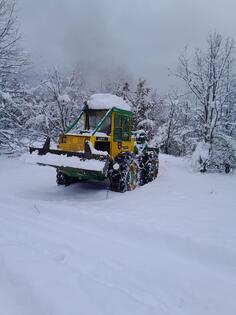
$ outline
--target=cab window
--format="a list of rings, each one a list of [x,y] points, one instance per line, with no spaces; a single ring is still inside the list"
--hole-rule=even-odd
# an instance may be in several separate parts
[[[126,116],[123,116],[119,114],[115,113],[114,124],[114,141],[120,142],[123,141],[129,141],[131,136],[131,118]]]
[[[108,112],[105,110],[89,110],[88,112],[87,110],[86,128],[86,130],[93,131],[97,127],[99,123],[106,114]],[[111,118],[109,117],[107,117],[100,128],[99,131],[107,134],[108,135],[110,134],[111,130]]]
[[[124,116],[123,119],[123,138],[122,136],[123,141],[128,141],[130,140],[131,130],[131,119],[128,117]]]
[[[115,114],[114,119],[114,141],[121,142],[122,140],[122,116],[118,114]]]

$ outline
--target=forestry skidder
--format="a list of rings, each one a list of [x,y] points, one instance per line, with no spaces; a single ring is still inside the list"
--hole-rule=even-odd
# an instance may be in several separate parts
[[[158,158],[159,150],[148,146],[146,141],[144,132],[142,131],[131,133],[133,115],[128,104],[122,99],[114,95],[106,94],[94,94],[85,104],[83,110],[79,116],[66,131],[65,133],[60,135],[57,148],[50,148],[50,138],[48,138],[42,148],[30,147],[30,153],[34,153],[33,158],[37,164],[51,166],[57,169],[57,181],[58,185],[68,185],[76,181],[91,180],[103,180],[107,178],[110,180],[111,190],[119,192],[129,191],[135,189],[137,185],[143,185],[151,181],[157,177],[158,171]]]

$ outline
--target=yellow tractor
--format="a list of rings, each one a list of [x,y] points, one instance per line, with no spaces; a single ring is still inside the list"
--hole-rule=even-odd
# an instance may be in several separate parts
[[[137,185],[143,185],[155,179],[158,173],[158,160],[159,150],[148,146],[145,137],[145,133],[141,131],[132,133],[132,118],[133,114],[129,106],[123,99],[111,94],[94,94],[85,102],[84,107],[79,116],[65,132],[59,136],[57,148],[50,148],[50,138],[47,138],[43,148],[30,147],[30,153],[33,154],[34,159],[37,164],[50,166],[56,168],[57,172],[57,184],[66,186],[77,181],[92,180],[103,180],[107,178],[110,180],[111,190],[119,192],[129,191],[135,189]]]

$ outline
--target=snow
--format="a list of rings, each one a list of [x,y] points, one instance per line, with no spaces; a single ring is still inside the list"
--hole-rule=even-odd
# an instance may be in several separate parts
[[[144,119],[138,123],[138,127],[149,126],[150,127],[154,127],[155,123],[153,120],[149,119]]]
[[[79,158],[74,156],[70,157],[68,157],[64,155],[59,155],[48,153],[45,155],[40,156],[36,153],[38,152],[33,152],[31,155],[27,154],[23,156],[23,159],[27,162],[31,163],[36,164],[40,163],[54,166],[69,167],[82,169],[86,170],[103,171],[106,162],[102,161],[93,159],[89,160],[83,160]],[[105,155],[108,155],[106,154],[102,153]]]
[[[71,102],[71,100],[69,96],[70,95],[65,94],[64,95],[60,95],[58,98],[59,101],[62,102],[67,103]]]
[[[96,110],[103,109],[110,109],[114,107],[125,110],[130,111],[131,111],[131,109],[129,105],[120,97],[110,94],[107,93],[103,94],[95,94],[91,96],[87,102],[88,107],[91,109],[98,109]]]
[[[236,315],[236,293],[236,203],[235,196],[236,178],[235,174],[225,175],[191,173],[185,160],[161,155],[159,179],[124,195],[107,191],[107,183],[80,183],[67,187],[55,186],[55,169],[26,164],[20,159],[0,158],[0,306],[1,314],[14,315],[75,315],[79,314],[108,315],[200,315]]]
[[[0,91],[0,95],[2,98],[3,99],[6,101],[11,103],[13,101],[11,95],[8,93],[6,93],[2,91]]]
[[[72,132],[67,133],[67,135],[84,136],[88,136],[88,137],[92,136],[94,131],[93,130],[84,132],[81,134],[80,134]],[[108,138],[108,135],[106,133],[102,132],[96,132],[94,135],[94,136],[99,137],[104,137]]]
[[[206,163],[209,157],[209,152],[210,146],[209,144],[204,142],[205,141],[202,141],[198,143],[193,154],[192,153],[191,163],[193,170],[198,171],[201,169],[201,165],[200,161],[202,161],[202,163]]]

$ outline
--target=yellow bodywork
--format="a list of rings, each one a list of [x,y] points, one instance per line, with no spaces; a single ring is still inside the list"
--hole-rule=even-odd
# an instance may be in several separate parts
[[[58,149],[62,150],[67,151],[75,152],[84,151],[84,144],[86,140],[90,141],[94,149],[95,147],[95,142],[105,142],[103,141],[109,142],[109,146],[110,148],[109,152],[110,158],[115,158],[119,153],[124,152],[134,152],[134,140],[131,134],[127,141],[119,141],[115,140],[115,132],[114,128],[115,124],[115,117],[116,113],[112,112],[111,117],[111,134],[105,137],[99,135],[99,133],[94,135],[83,135],[71,134],[69,133],[60,135],[58,145]],[[86,120],[86,116],[84,120]]]

